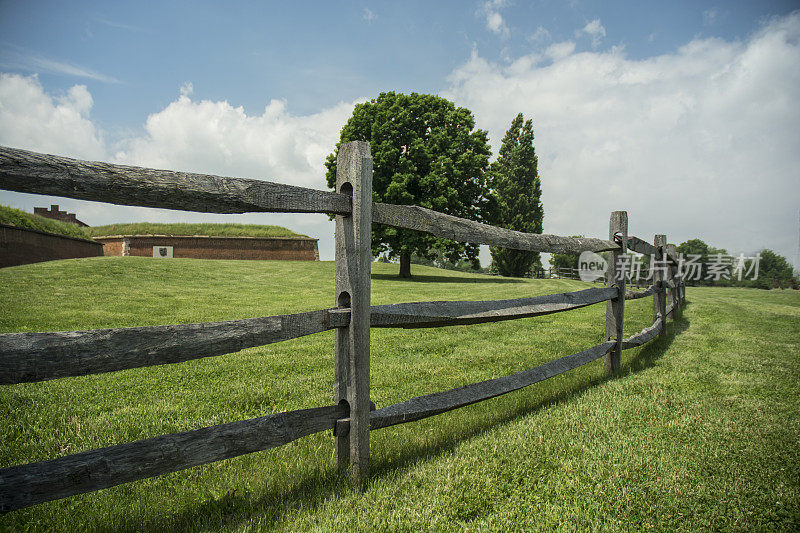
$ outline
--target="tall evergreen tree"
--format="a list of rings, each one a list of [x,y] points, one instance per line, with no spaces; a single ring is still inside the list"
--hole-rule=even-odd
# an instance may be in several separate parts
[[[538,161],[533,144],[534,134],[531,118],[525,121],[521,112],[512,122],[502,142],[498,159],[492,164],[493,188],[497,196],[499,205],[496,211],[495,225],[505,228],[528,233],[542,233],[543,209],[541,201],[541,186],[538,171]],[[493,263],[500,274],[504,276],[522,277],[526,275],[534,268],[541,268],[540,253],[494,247],[490,247]]]

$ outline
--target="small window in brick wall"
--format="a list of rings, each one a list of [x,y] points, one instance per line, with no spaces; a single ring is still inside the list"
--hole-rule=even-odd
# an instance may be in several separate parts
[[[173,258],[173,246],[153,246],[153,258]]]

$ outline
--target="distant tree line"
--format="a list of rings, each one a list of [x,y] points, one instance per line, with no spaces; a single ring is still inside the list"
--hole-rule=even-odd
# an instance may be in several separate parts
[[[682,243],[675,249],[687,261],[691,258],[697,266],[690,267],[687,285],[694,286],[725,286],[758,288],[762,289],[783,288],[800,289],[800,280],[787,259],[771,250],[763,249],[759,254],[757,268],[753,265],[755,254],[747,257],[745,267],[740,280],[736,268],[738,256],[729,254],[727,250],[710,246],[700,239],[696,238]],[[551,254],[550,264],[553,269],[578,269],[579,255],[574,253]],[[651,258],[647,255],[637,256],[630,253],[631,258],[635,257],[640,266],[638,272],[640,278],[649,278]],[[714,273],[715,264],[725,267],[720,274]],[[606,258],[608,254],[601,254]]]

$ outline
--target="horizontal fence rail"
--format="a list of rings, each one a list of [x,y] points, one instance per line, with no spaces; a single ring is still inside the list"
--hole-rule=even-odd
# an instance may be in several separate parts
[[[522,233],[444,214],[420,207],[371,202],[372,164],[368,142],[342,144],[339,150],[337,188],[351,195],[253,180],[91,162],[0,147],[0,189],[140,206],[222,213],[261,212],[316,212],[336,215],[336,308],[223,322],[46,333],[10,333],[0,335],[0,384],[23,383],[179,362],[216,356],[335,329],[334,405],[277,414],[117,445],[50,460],[0,469],[0,511],[7,511],[286,444],[304,436],[332,429],[335,435],[337,464],[354,482],[365,483],[369,474],[369,431],[419,420],[515,391],[601,358],[609,371],[620,371],[620,351],[641,346],[666,332],[666,319],[679,313],[685,294],[675,247],[666,243],[666,235],[656,235],[652,244],[628,234],[627,212],[612,212],[608,240]],[[369,328],[427,328],[520,319],[577,309],[606,301],[605,342],[521,372],[418,397],[376,410],[369,398]],[[526,298],[484,301],[441,301],[370,305],[370,223],[391,225],[458,241],[549,253],[610,252],[604,287]],[[618,259],[629,250],[669,263],[666,268],[652,270],[653,285],[639,292],[626,292],[626,277]],[[622,339],[625,301],[653,296],[653,324],[634,335]]]
[[[351,309],[331,309],[222,322],[45,333],[32,332],[0,334],[0,384],[30,382],[115,371],[147,366],[175,363],[236,352],[244,349],[283,341],[346,326],[350,323]],[[370,326],[379,328],[394,327],[410,328],[473,324],[531,317],[575,309],[617,297],[616,289],[594,288],[581,291],[520,299],[487,301],[417,302],[374,306],[370,307]]]
[[[651,326],[642,330],[641,332],[623,340],[622,343],[622,349],[627,349],[640,346],[655,338],[662,330],[662,325],[661,318],[659,315]]]
[[[375,410],[370,413],[370,429],[377,429],[422,419],[512,392],[576,368],[604,356],[613,346],[614,342],[606,342],[577,353],[562,357],[529,370],[522,371],[511,375],[475,383],[443,392],[435,393],[411,399],[401,403]]]
[[[374,203],[372,210],[372,220],[376,223],[414,230],[457,241],[496,246],[529,251],[559,253],[590,251],[598,252],[619,249],[618,245],[614,242],[591,238],[562,237],[553,235],[525,233],[493,226],[441,213],[417,206]]]
[[[243,349],[287,340],[331,329],[328,309],[301,313],[223,322],[46,333],[13,333],[0,335],[0,384],[40,381],[70,376],[76,376],[121,370],[147,366],[174,363],[235,352]]]
[[[105,202],[116,204],[212,213],[277,212],[296,212],[346,214],[351,213],[351,197],[342,194],[252,179],[232,178],[209,175],[86,161],[10,148],[0,146],[0,189]]]
[[[655,254],[655,248],[652,244],[637,237],[633,236],[629,236],[627,243],[629,249],[635,252],[651,256]]]
[[[336,421],[348,416],[347,406],[335,405],[287,412],[179,433],[165,435],[119,445],[83,452],[52,460],[0,469],[0,511],[5,512],[52,500],[110,487],[140,479],[151,477],[279,446],[309,435],[334,428]]]
[[[665,290],[662,288],[660,288],[658,284],[655,284],[642,291],[633,291],[625,293],[625,300],[633,300],[642,298],[650,296],[657,292]]]
[[[555,313],[583,307],[608,300],[617,296],[616,288],[593,288],[580,291],[519,299],[487,301],[457,301],[423,302],[392,304],[370,307],[372,327],[391,327],[414,328],[473,324],[517,319]]]

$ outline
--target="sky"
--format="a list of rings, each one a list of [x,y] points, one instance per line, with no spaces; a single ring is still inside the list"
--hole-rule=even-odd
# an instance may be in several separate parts
[[[84,159],[257,179],[325,189],[324,163],[355,105],[389,91],[437,94],[473,111],[479,129],[487,130],[495,156],[510,121],[520,112],[533,119],[542,188],[545,233],[606,237],[610,211],[628,210],[630,233],[650,241],[659,232],[676,244],[696,237],[736,255],[770,248],[800,265],[800,1],[653,2],[647,1],[518,1],[152,2],[60,2],[0,0],[0,145]],[[56,203],[90,225],[138,221],[198,221],[278,224],[319,239],[321,259],[333,259],[333,225],[325,215],[273,214],[215,215],[122,206],[0,191],[0,203],[27,210]],[[480,259],[489,264],[485,246]]]

